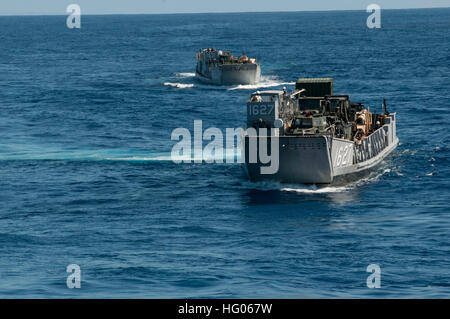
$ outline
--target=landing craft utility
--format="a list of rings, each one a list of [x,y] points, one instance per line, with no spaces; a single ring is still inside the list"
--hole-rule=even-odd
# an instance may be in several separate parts
[[[251,181],[271,180],[286,183],[326,184],[350,181],[365,175],[397,147],[399,141],[396,134],[396,114],[387,112],[385,101],[383,105],[384,110],[379,114],[370,113],[370,109],[359,103],[352,103],[348,95],[333,95],[333,79],[298,79],[295,91],[288,93],[285,88],[281,91],[265,91],[252,93],[247,105],[247,129],[243,139],[244,144],[245,168]],[[265,153],[267,149],[277,153],[279,162],[276,172],[265,171],[266,162],[257,156]]]
[[[212,48],[200,50],[197,54],[196,78],[200,81],[208,84],[221,85],[249,85],[257,83],[260,79],[261,74],[259,62],[258,64],[254,58],[249,58],[244,54],[239,57],[235,57],[228,51],[217,50]]]

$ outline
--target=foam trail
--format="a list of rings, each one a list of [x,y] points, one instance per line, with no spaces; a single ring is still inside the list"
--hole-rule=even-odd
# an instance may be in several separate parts
[[[309,194],[317,194],[338,193],[348,191],[350,188],[346,186],[339,187],[329,186],[303,185],[305,184],[283,184],[278,182],[272,181],[253,182],[247,181],[243,186],[247,189],[254,189],[262,191],[272,191],[291,192]]]
[[[349,188],[345,187],[325,187],[321,188],[282,188],[281,191],[291,192],[304,193],[336,193],[343,192],[349,190]]]
[[[276,182],[271,181],[259,182],[251,182],[249,181],[242,184],[244,189],[250,189],[264,191],[276,191],[297,193],[304,194],[323,194],[346,193],[352,192],[356,189],[361,189],[365,185],[375,182],[382,176],[387,173],[391,173],[391,169],[387,168],[381,169],[373,172],[367,177],[350,183],[345,185],[339,186],[318,186],[314,185],[292,184],[283,184]]]
[[[285,82],[281,81],[275,76],[262,76],[260,81],[253,85],[222,86],[203,84],[205,83],[194,82],[192,78],[195,77],[195,73],[176,73],[176,77],[181,79],[184,78],[189,81],[183,82],[164,82],[164,85],[180,89],[190,89],[195,88],[215,90],[227,90],[231,91],[236,90],[253,90],[261,88],[266,88],[283,86],[290,85],[295,85],[295,82]]]
[[[253,85],[240,85],[227,89],[230,90],[252,90],[260,88],[266,88],[282,86],[287,85],[295,85],[295,82],[282,82],[275,76],[261,76],[261,81]]]
[[[211,161],[218,163],[232,162],[237,163],[240,159],[240,149],[233,149],[228,152],[224,149],[216,154],[205,154],[200,158],[196,158],[193,154],[186,156],[172,156],[171,152],[158,152],[142,150],[123,150],[112,149],[90,150],[77,150],[61,149],[50,147],[46,147],[26,146],[22,145],[21,147],[0,147],[3,151],[0,154],[0,161],[17,160],[15,161],[26,160],[54,160],[77,161],[128,161],[132,162],[147,161],[170,162],[178,160],[182,160],[192,162],[196,160]]]
[[[41,148],[37,149],[18,150],[0,153],[0,161],[15,160],[13,161],[28,160],[53,160],[76,161],[108,161],[132,159],[137,160],[143,159],[155,161],[166,160],[170,160],[170,152],[166,157],[164,153],[155,153],[143,151],[123,150],[76,150],[58,149]]]
[[[184,161],[188,161],[192,162],[201,160],[204,162],[209,161],[207,162],[222,163],[238,163],[241,158],[241,151],[238,147],[233,149],[222,149],[218,150],[217,154],[205,154],[203,153],[201,157],[196,157],[194,152],[191,156],[177,156],[171,157],[170,155],[170,160]]]
[[[183,72],[178,73],[174,74],[177,76],[175,77],[180,77],[184,78],[195,77],[195,73]]]
[[[252,90],[261,88],[265,88],[276,87],[284,85],[295,85],[295,82],[276,82],[272,83],[263,83],[252,85],[240,85],[236,87],[230,88],[227,90]]]
[[[192,83],[179,83],[165,82],[164,84],[165,86],[169,86],[178,88],[182,89],[187,88],[193,88],[194,86],[194,84]]]

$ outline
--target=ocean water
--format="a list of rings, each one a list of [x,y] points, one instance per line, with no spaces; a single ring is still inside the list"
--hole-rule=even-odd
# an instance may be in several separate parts
[[[66,16],[0,17],[0,296],[6,298],[182,298],[186,297],[325,298],[450,297],[449,139],[450,9],[382,10],[382,29],[367,29],[365,11],[167,15],[83,16],[81,30],[66,28]],[[334,90],[380,110],[382,99],[386,97],[389,111],[398,113],[397,131],[401,142],[396,152],[366,179],[338,187],[324,187],[248,182],[240,164],[196,163],[175,164],[170,160],[172,130],[179,127],[193,128],[193,120],[203,120],[203,127],[233,128],[245,125],[245,101],[256,88],[292,88],[297,77],[329,77],[334,77]],[[196,50],[211,46],[232,50],[236,54],[244,52],[260,61],[264,78],[258,86],[215,87],[197,83],[193,77]],[[368,264],[378,264],[381,269],[381,289],[369,289],[366,284]],[[81,289],[67,289],[67,265],[78,264],[81,269]]]

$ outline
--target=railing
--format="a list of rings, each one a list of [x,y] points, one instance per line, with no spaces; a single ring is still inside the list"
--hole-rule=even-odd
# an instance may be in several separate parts
[[[365,161],[374,157],[386,148],[389,144],[387,130],[384,128],[386,127],[390,130],[390,126],[391,125],[387,124],[382,127],[378,129],[367,137],[367,138],[362,140],[360,145],[355,145],[355,163],[359,163]]]

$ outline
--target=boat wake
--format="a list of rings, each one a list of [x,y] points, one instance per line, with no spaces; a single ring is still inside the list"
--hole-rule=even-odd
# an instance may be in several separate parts
[[[172,156],[171,152],[152,154],[148,154],[137,155],[125,157],[107,157],[103,160],[116,161],[160,161],[175,162],[179,163],[183,162],[188,163],[237,163],[240,159],[240,149],[224,149],[215,154],[203,154],[200,156],[195,155],[195,152],[189,156]]]
[[[195,73],[185,72],[180,72],[182,73],[178,73],[174,74],[178,77],[185,78],[195,77]]]
[[[165,86],[169,86],[181,89],[189,88],[193,88],[194,86],[194,84],[190,84],[178,83],[165,82],[164,84]]]
[[[201,83],[195,79],[195,73],[181,72],[183,73],[175,73],[175,76],[170,79],[171,81],[164,81],[163,85],[178,89],[190,89],[197,88],[201,89],[220,90],[234,91],[235,90],[252,90],[275,87],[279,87],[289,85],[295,85],[295,82],[288,82],[282,81],[276,76],[262,76],[260,81],[253,85],[222,86],[214,85],[210,85]],[[173,82],[172,82],[175,79],[179,81]]]
[[[277,191],[290,193],[307,194],[327,194],[351,192],[364,186],[375,182],[385,174],[390,173],[392,169],[386,168],[381,168],[378,170],[373,172],[365,178],[343,185],[336,186],[330,185],[310,185],[288,184],[283,184],[276,182],[271,182],[267,181],[261,182],[246,182],[243,184],[243,188],[252,190],[267,191]]]
[[[253,90],[261,88],[266,88],[283,86],[288,85],[295,85],[295,82],[281,82],[278,77],[274,76],[261,76],[261,81],[256,84],[252,85],[240,85],[233,87],[227,89],[230,90]]]
[[[333,186],[308,185],[290,184],[284,184],[276,182],[267,181],[259,182],[253,182],[247,181],[242,184],[244,189],[263,191],[276,191],[292,193],[313,194],[319,194],[336,193],[348,191],[351,188],[347,186],[341,186],[337,187]]]
[[[37,161],[41,160],[84,161],[102,161],[145,162],[149,161],[160,162],[198,162],[209,163],[214,162],[219,163],[232,162],[237,163],[240,158],[240,149],[228,149],[218,150],[217,153],[209,154],[203,154],[199,157],[194,153],[189,156],[172,156],[171,151],[161,152],[157,152],[146,150],[116,149],[86,150],[78,150],[62,149],[51,147],[40,147],[32,146],[28,147],[24,145],[20,147],[1,147],[4,149],[0,153],[0,161]]]
[[[310,193],[314,194],[327,193],[337,193],[347,191],[350,189],[346,187],[321,187],[301,188],[292,188],[288,187],[286,188],[282,188],[281,191],[287,192],[306,193],[306,194]]]

